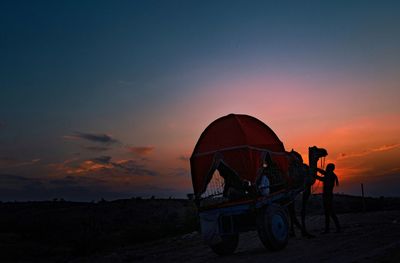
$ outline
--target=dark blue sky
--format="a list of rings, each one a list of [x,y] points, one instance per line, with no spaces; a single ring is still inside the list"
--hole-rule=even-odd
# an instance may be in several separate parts
[[[57,192],[48,180],[64,180],[63,191],[68,199],[76,195],[68,193],[68,184],[75,180],[73,184],[95,193],[86,198],[98,198],[102,193],[148,194],[152,191],[165,195],[181,195],[191,191],[188,164],[180,161],[189,155],[202,129],[215,118],[233,111],[255,115],[273,126],[290,147],[303,147],[316,141],[303,141],[302,134],[308,132],[299,125],[316,119],[322,127],[346,125],[371,117],[378,128],[378,121],[389,117],[389,122],[396,122],[399,117],[400,19],[400,2],[395,1],[77,1],[1,1],[0,12],[0,172],[8,176],[2,187],[12,190],[2,199],[18,199],[25,186],[18,178],[11,182],[10,176],[18,176],[37,182],[52,195]],[[399,143],[398,126],[390,126],[386,141],[377,140],[335,149],[334,153],[365,151]],[[84,162],[96,160],[100,156],[113,157],[95,180],[90,176],[99,170],[84,170]],[[123,162],[139,169],[121,179],[113,175],[117,162]],[[82,133],[114,138],[112,143],[87,139]],[[138,175],[140,168],[148,169],[161,174],[157,179],[148,175]],[[274,103],[280,102],[290,106],[278,111]],[[322,112],[318,115],[308,105],[315,103]],[[290,134],[294,127],[299,127],[299,134]],[[124,188],[124,180],[133,181]],[[303,116],[294,120],[293,116]],[[399,168],[393,164],[391,169]]]

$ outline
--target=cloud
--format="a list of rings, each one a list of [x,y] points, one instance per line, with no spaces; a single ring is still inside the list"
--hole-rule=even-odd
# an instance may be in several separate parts
[[[9,167],[7,168],[14,167],[19,167],[23,166],[32,165],[37,163],[40,162],[40,159],[36,158],[37,159],[27,160],[20,160],[15,158],[9,157],[0,157],[0,167],[4,168],[5,167]]]
[[[153,146],[146,146],[134,147],[130,147],[128,146],[127,148],[130,153],[133,153],[140,156],[146,156],[152,153],[155,149],[155,147]]]
[[[386,145],[384,145],[378,148],[373,149],[374,152],[377,152],[390,150],[396,148],[400,146],[400,143],[396,144]]]
[[[190,157],[186,155],[180,155],[178,158],[178,160],[185,162],[188,162],[190,159]]]
[[[103,164],[107,164],[110,163],[112,157],[108,156],[99,156],[101,157],[94,158],[93,161],[99,163]]]
[[[159,173],[146,167],[145,165],[139,164],[134,160],[121,160],[114,163],[112,163],[115,167],[123,169],[125,172],[134,175],[142,176],[143,175],[151,176],[155,176],[159,175]]]
[[[184,168],[174,168],[172,169],[171,170],[171,174],[172,176],[183,177],[188,177],[190,174],[188,170]]]
[[[396,143],[396,144],[383,145],[379,147],[373,148],[368,149],[360,152],[355,152],[347,154],[346,153],[342,153],[338,156],[337,160],[341,160],[351,158],[361,157],[374,153],[386,151],[394,149],[400,147],[400,143]]]
[[[68,135],[64,136],[63,135],[64,139],[68,139],[73,140],[80,139],[98,143],[108,144],[113,143],[119,142],[110,135],[104,134],[86,133],[80,132],[76,132],[72,135]]]
[[[82,148],[83,148],[90,151],[97,152],[101,152],[106,151],[110,149],[109,147],[97,146],[82,146]]]
[[[151,169],[135,160],[130,159],[126,160],[122,160],[112,161],[112,156],[101,156],[86,160],[69,159],[63,162],[49,165],[50,169],[53,169],[57,174],[76,175],[100,175],[117,176],[122,174],[126,174],[136,176],[156,176],[160,174],[156,171]]]

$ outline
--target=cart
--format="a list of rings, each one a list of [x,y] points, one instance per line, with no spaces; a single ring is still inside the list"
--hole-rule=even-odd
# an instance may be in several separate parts
[[[286,152],[283,144],[272,130],[265,124],[256,118],[246,115],[230,114],[214,121],[207,127],[201,135],[190,158],[192,179],[195,201],[198,208],[202,237],[215,253],[222,255],[232,254],[237,247],[240,233],[257,229],[260,238],[265,247],[271,250],[281,250],[287,245],[289,228],[287,207],[304,189],[304,174],[300,169],[302,163],[293,152]],[[260,191],[260,183],[263,176],[267,178],[268,184],[262,186],[264,191]]]

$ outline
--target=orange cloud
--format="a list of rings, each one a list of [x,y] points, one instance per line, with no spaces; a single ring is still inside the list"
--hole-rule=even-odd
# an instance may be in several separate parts
[[[73,159],[68,159],[64,161],[61,163],[53,163],[48,165],[48,168],[54,173],[52,174],[63,175],[70,175],[74,174],[75,175],[79,175],[97,171],[101,169],[113,168],[111,164],[103,163],[96,162],[92,160],[85,160],[83,161],[77,158],[71,158]]]
[[[351,158],[362,157],[373,153],[386,151],[394,149],[400,147],[400,143],[396,143],[398,144],[383,145],[379,147],[375,148],[368,149],[361,152],[354,152],[349,154],[343,153],[340,154],[337,159],[338,160]]]
[[[61,163],[57,163],[48,165],[49,168],[57,175],[98,175],[111,176],[111,177],[124,174],[128,175],[141,176],[154,176],[158,175],[158,172],[154,170],[147,167],[146,165],[142,164],[135,160],[127,159],[112,161],[110,156],[101,156],[96,158],[88,160],[84,160],[74,159],[67,160]]]
[[[135,147],[131,146],[133,147],[127,147],[128,151],[137,155],[144,156],[151,154],[155,149],[155,147],[153,146],[145,146]]]

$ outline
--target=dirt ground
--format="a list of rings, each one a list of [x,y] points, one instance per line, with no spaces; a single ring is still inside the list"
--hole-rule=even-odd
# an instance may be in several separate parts
[[[283,251],[271,252],[265,249],[259,239],[256,232],[249,232],[241,235],[239,246],[234,255],[223,257],[215,255],[202,241],[200,235],[196,232],[178,237],[118,249],[105,255],[99,255],[84,259],[75,260],[74,262],[192,262],[294,262],[364,262],[395,262],[400,263],[400,210],[386,211],[351,214],[342,214],[338,216],[344,229],[342,233],[321,234],[324,217],[319,215],[308,217],[309,231],[317,236],[311,239],[301,237],[298,231],[297,236],[290,238],[288,245]]]

